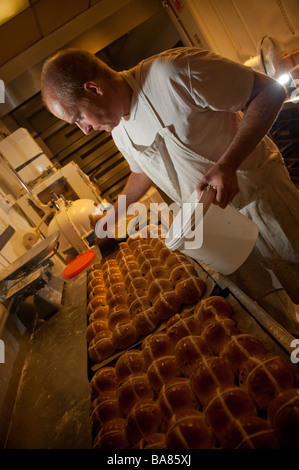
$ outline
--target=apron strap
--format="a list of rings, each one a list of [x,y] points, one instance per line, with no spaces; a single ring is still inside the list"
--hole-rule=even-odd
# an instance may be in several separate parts
[[[164,128],[164,124],[163,123],[150,102],[139,85],[138,83],[130,72],[126,71],[122,71],[121,73],[120,71],[121,76],[125,79],[132,89],[134,94],[140,98],[146,104],[148,109],[150,113],[150,115],[153,121],[160,129]]]

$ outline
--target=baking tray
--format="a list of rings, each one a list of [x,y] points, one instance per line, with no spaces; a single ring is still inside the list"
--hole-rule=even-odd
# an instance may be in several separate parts
[[[106,366],[110,363],[117,360],[117,358],[127,350],[129,350],[140,347],[141,344],[145,336],[140,336],[137,342],[125,350],[120,350],[108,358],[104,360],[99,363],[92,364],[90,360],[90,368],[93,373],[98,369],[102,367]],[[187,257],[194,266],[198,274],[200,274],[201,278],[205,280],[206,284],[206,289],[204,295],[201,297],[204,298],[209,297],[212,293],[216,286],[215,282],[209,274],[203,269],[198,264],[194,263],[192,259]],[[147,336],[156,332],[165,330],[166,326],[168,320],[162,320],[158,325],[152,332],[147,335]],[[186,305],[177,313],[181,313],[184,311],[188,311],[193,309],[195,305]],[[112,259],[114,257],[110,256],[106,258]]]
[[[234,312],[232,318],[236,323],[242,333],[251,334],[263,342],[267,350],[273,354],[279,356],[289,365],[293,372],[295,379],[296,385],[299,385],[299,364],[294,364],[291,360],[291,354],[293,350],[291,343],[295,338],[289,333],[266,312],[234,285],[228,278],[205,266],[187,256],[189,260],[194,266],[199,274],[205,277],[207,287],[202,299],[214,295],[218,295],[227,299],[231,304]],[[114,365],[119,356],[126,351],[122,349],[103,361],[95,364],[90,361],[89,368],[89,372],[90,378],[99,368]],[[157,327],[151,334],[157,331],[163,331],[166,327],[167,320],[160,323]],[[136,343],[126,350],[140,348],[144,337],[140,337]],[[191,310],[195,307],[190,305],[184,307],[182,311]],[[115,252],[111,255],[106,257],[106,259],[114,258]]]

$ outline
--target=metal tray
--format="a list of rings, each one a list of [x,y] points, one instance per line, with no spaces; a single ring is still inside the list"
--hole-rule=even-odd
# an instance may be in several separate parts
[[[289,333],[279,324],[265,311],[249,298],[226,277],[188,257],[202,278],[205,273],[207,288],[203,298],[213,295],[219,295],[228,299],[233,308],[234,312],[232,319],[236,322],[238,327],[242,333],[251,334],[263,342],[268,351],[280,357],[289,365],[293,372],[295,380],[296,386],[299,385],[299,364],[294,364],[291,360],[291,354],[293,349],[291,343],[295,338]],[[118,351],[113,355],[100,363],[89,365],[90,376],[98,369],[110,365],[114,365],[119,356],[125,351]],[[162,321],[153,332],[164,330],[166,326],[166,321]],[[144,338],[140,337],[136,344],[132,345],[129,349],[140,348],[142,342]],[[186,306],[183,310],[190,310],[193,306]]]

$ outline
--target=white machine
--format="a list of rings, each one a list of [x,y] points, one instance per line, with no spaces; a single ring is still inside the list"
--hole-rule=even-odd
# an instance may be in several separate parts
[[[94,243],[94,231],[91,227],[88,215],[93,214],[95,210],[95,206],[93,201],[89,199],[80,199],[73,201],[66,201],[62,198],[60,198],[54,202],[57,212],[52,219],[48,227],[48,236],[60,230],[59,249],[64,255],[71,254],[73,253],[71,252],[82,253],[89,249]]]
[[[93,242],[93,231],[90,225],[88,215],[95,211],[95,204],[105,208],[106,201],[102,199],[97,189],[75,163],[71,162],[64,167],[56,169],[26,129],[20,128],[0,142],[0,162],[1,166],[0,179],[5,187],[8,198],[11,202],[21,208],[33,227],[23,238],[23,242],[26,247],[34,246],[40,239],[40,234],[45,238],[60,229],[61,233],[58,252],[65,259],[68,254],[73,251],[81,253],[89,249]]]

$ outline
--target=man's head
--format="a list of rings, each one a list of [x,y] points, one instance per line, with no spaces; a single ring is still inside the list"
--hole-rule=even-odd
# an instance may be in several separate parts
[[[128,89],[121,76],[109,67],[94,55],[84,50],[72,49],[67,49],[58,52],[45,61],[42,71],[41,82],[42,99],[49,110],[57,117],[70,123],[75,123],[87,134],[94,130],[103,130],[110,131],[118,124],[121,117],[127,112],[128,104]]]

